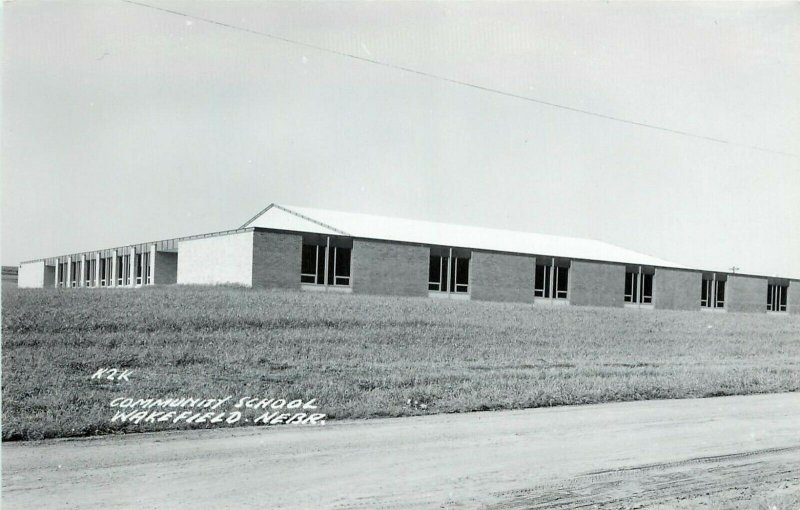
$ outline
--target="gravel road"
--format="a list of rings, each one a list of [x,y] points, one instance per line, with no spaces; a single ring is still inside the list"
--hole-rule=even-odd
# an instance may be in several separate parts
[[[698,399],[651,401],[391,419],[332,422],[319,427],[288,426],[157,433],[84,439],[2,444],[2,508],[7,509],[48,508],[380,508],[689,508],[708,503],[738,504],[800,493],[800,393]]]

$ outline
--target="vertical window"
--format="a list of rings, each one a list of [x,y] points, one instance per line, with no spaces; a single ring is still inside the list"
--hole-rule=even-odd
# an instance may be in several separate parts
[[[624,302],[634,303],[637,294],[636,290],[638,287],[638,272],[636,273],[628,271],[626,274]]]
[[[647,268],[638,267],[634,269],[627,269],[625,279],[624,302],[636,304],[651,304],[653,297],[653,276],[652,269]]]
[[[431,254],[429,260],[429,280],[428,287],[430,291],[458,293],[469,293],[469,275],[470,253],[466,250],[447,248],[431,248]]]
[[[142,267],[143,275],[143,284],[148,285],[152,284],[152,277],[150,265],[150,257],[151,253],[149,251],[142,254],[142,261],[143,269]]]
[[[79,275],[80,269],[79,262],[74,260],[71,264],[71,287],[77,287],[80,277],[80,273]]]
[[[123,285],[123,279],[124,269],[123,256],[118,254],[116,263],[117,265],[116,269],[118,274],[116,275],[117,279],[116,285],[121,286]]]
[[[343,286],[350,286],[351,270],[352,241],[346,239],[315,236],[303,240],[301,255],[301,283],[322,285]]]
[[[139,286],[142,282],[142,253],[136,253],[135,255],[134,262],[135,284]]]
[[[469,259],[462,257],[451,257],[451,288],[454,292],[461,293],[467,293],[468,291]]]
[[[534,279],[534,296],[538,297],[560,299],[568,299],[568,283],[569,267],[568,263],[561,263],[551,258],[548,263],[536,263]],[[542,260],[548,260],[543,257]]]
[[[555,283],[555,299],[567,299],[568,279],[568,274],[569,268],[565,267],[554,267]]]
[[[652,303],[653,287],[653,274],[648,274],[644,273],[646,274],[642,274],[642,303],[647,304]]]
[[[725,298],[725,281],[717,281],[716,301],[716,307],[720,308],[724,308]]]
[[[348,286],[350,283],[350,272],[351,248],[335,246],[330,247],[328,262],[328,280],[329,285],[341,285]]]
[[[309,245],[302,245],[301,266],[301,283],[309,283],[314,284],[318,283],[318,269],[319,246]]]
[[[104,258],[100,258],[100,286],[106,286],[107,280],[107,263],[108,259]]]
[[[436,255],[430,255],[429,266],[429,291],[444,291],[446,287],[445,288],[443,277],[444,272],[442,269],[443,257]]]
[[[767,310],[775,312],[783,312],[787,310],[787,305],[788,285],[768,284],[767,305]]]
[[[724,308],[725,298],[725,281],[715,274],[710,275],[704,275],[702,280],[701,297],[701,307],[708,308]]]
[[[534,287],[534,297],[549,297],[550,293],[549,288],[550,280],[549,276],[550,268],[548,265],[536,264]]]

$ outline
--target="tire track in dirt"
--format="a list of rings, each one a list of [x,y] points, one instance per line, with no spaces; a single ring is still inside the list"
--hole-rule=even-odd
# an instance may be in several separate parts
[[[701,457],[666,463],[644,465],[618,469],[589,472],[567,480],[522,490],[501,492],[494,495],[501,501],[488,507],[495,510],[589,508],[645,508],[712,496],[717,500],[740,500],[742,495],[758,487],[792,486],[800,489],[800,445],[791,447],[765,449],[719,456]]]

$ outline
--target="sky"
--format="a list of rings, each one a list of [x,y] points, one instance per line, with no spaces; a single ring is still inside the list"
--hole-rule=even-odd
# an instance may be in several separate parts
[[[180,2],[140,1],[191,16],[178,15],[120,1],[6,2],[3,6],[2,120],[2,265],[15,265],[23,260],[236,228],[271,202],[595,239],[696,268],[800,278],[800,3],[550,2]],[[480,90],[203,21],[198,17],[543,101],[731,142],[721,143],[628,124]]]

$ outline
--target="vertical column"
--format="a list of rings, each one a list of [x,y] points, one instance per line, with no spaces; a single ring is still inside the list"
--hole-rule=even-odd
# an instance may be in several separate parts
[[[143,283],[148,284],[155,283],[155,267],[156,249],[156,245],[152,244],[150,247],[150,252],[148,264],[149,266],[148,271],[149,277],[149,281]]]
[[[135,258],[136,252],[135,246],[130,248],[129,265],[129,272],[130,286],[135,288],[136,282],[136,271],[135,273],[136,266],[136,262]]]
[[[59,281],[61,270],[61,263],[60,258],[56,258],[55,273],[55,277],[54,288],[58,288]]]
[[[327,289],[328,283],[329,260],[330,242],[330,236],[326,236],[326,245],[324,263],[325,264],[324,271],[324,284]]]
[[[117,280],[117,273],[118,269],[117,264],[117,251],[113,249],[112,254],[112,261],[110,270],[111,280],[107,285],[115,288]]]
[[[643,301],[642,268],[640,265],[638,268],[637,280],[636,295],[637,297],[635,301],[637,304],[641,305]]]
[[[717,306],[717,286],[716,273],[712,273],[712,283],[711,288],[713,292],[713,296],[711,299],[711,308],[715,309]]]
[[[101,271],[100,272],[101,257],[100,252],[98,252],[95,257],[95,273],[94,277],[95,281],[94,287],[100,287],[101,285],[100,279]],[[104,258],[102,262],[105,262]]]
[[[72,257],[68,255],[66,263],[66,277],[65,284],[66,288],[71,286],[72,276]]]
[[[549,277],[548,298],[553,299],[554,295],[554,285],[555,287],[554,275],[555,269],[554,258],[551,258],[551,262],[549,270]]]
[[[86,258],[85,254],[81,254],[78,275],[79,276],[78,281],[78,286],[83,287],[85,282],[86,266]]]
[[[449,248],[447,260],[447,280],[445,288],[445,291],[449,293],[453,291],[451,288],[452,268],[453,264],[452,259],[453,261],[453,249]]]

